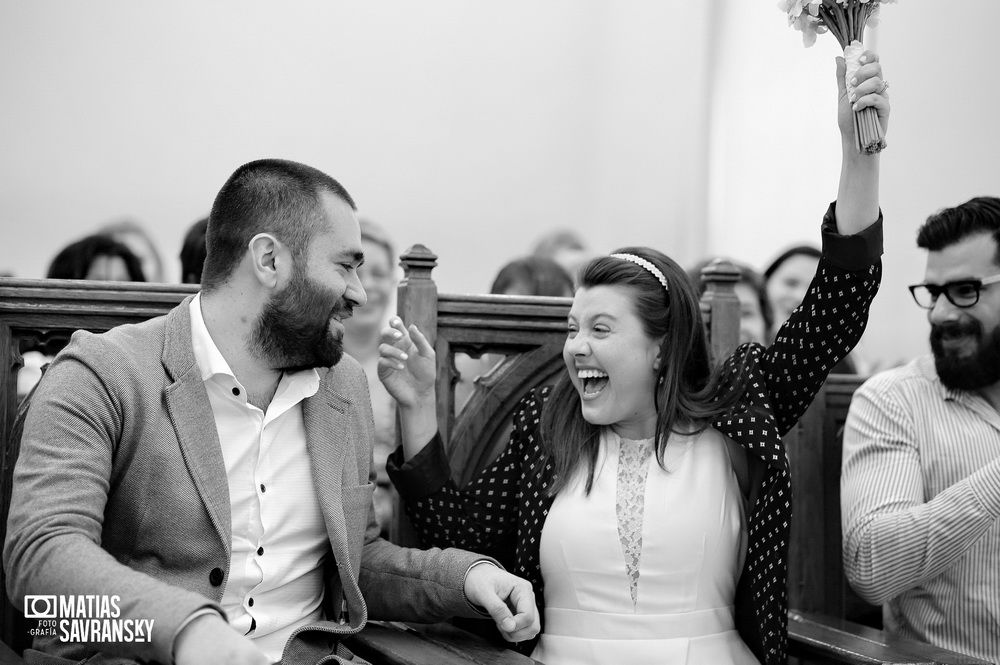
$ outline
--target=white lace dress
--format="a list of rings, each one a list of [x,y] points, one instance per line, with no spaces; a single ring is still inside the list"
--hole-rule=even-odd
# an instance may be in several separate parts
[[[697,437],[672,438],[666,449],[667,471],[656,462],[651,441],[623,440],[608,430],[603,436],[595,483],[589,496],[584,493],[585,476],[582,472],[555,499],[542,530],[540,549],[541,572],[545,583],[544,631],[532,657],[548,665],[573,665],[614,663],[670,665],[697,664],[728,665],[759,665],[734,628],[734,597],[747,543],[742,499],[723,436],[711,428]]]

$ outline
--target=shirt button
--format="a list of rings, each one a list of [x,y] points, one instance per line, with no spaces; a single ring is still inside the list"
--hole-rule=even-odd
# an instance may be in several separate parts
[[[264,484],[260,484],[260,489],[262,493],[266,492],[266,488]]]
[[[259,547],[257,551],[257,555],[260,556],[262,556],[264,552],[264,548],[263,547]]]
[[[237,387],[233,387],[232,390],[233,395],[235,396],[239,396],[240,394],[240,389]]]
[[[212,586],[220,586],[223,581],[224,577],[224,572],[221,568],[217,567],[211,570],[209,577],[209,580]]]
[[[253,607],[254,603],[254,599],[252,598],[251,597],[248,601],[248,606]]]

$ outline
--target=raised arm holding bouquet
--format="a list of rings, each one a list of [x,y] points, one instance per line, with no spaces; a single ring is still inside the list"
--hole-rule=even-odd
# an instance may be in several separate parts
[[[516,647],[548,665],[623,663],[634,665],[784,665],[787,661],[787,554],[791,513],[789,472],[781,437],[801,417],[829,372],[860,338],[881,277],[881,219],[878,202],[880,158],[856,151],[852,108],[874,107],[884,123],[890,110],[877,55],[860,54],[853,101],[844,87],[845,61],[838,57],[839,114],[843,161],[838,197],[822,220],[823,255],[806,297],[768,348],[752,342],[739,347],[720,369],[711,364],[696,291],[683,269],[665,254],[646,247],[630,247],[591,260],[581,271],[569,316],[563,356],[567,370],[555,385],[528,392],[516,408],[510,441],[497,460],[461,489],[453,480],[436,421],[434,349],[418,329],[395,318],[383,332],[378,374],[399,405],[402,447],[389,458],[388,469],[424,545],[454,545],[494,555],[532,583],[545,620],[540,638]]]
[[[863,35],[866,25],[874,25],[877,21],[881,3],[895,3],[897,0],[779,0],[778,8],[787,13],[789,24],[802,32],[804,45],[808,47],[815,43],[816,35],[829,32],[835,36],[843,49],[846,62],[846,82],[848,93],[853,96],[858,69],[863,63],[861,56],[863,52]],[[880,125],[874,106],[854,110],[856,146],[861,153],[872,154],[879,152],[886,147],[884,127]],[[880,95],[888,88],[888,82],[883,80]]]

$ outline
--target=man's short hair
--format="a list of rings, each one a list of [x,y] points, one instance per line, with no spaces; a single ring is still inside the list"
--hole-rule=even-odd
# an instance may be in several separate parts
[[[207,253],[201,278],[203,290],[209,291],[223,284],[232,274],[244,256],[252,237],[261,232],[271,233],[291,250],[293,261],[298,262],[305,253],[316,226],[320,205],[320,192],[327,191],[347,202],[353,210],[357,209],[353,200],[340,183],[324,173],[306,165],[286,160],[264,159],[245,164],[237,169],[219,191],[212,206],[206,236]]]
[[[994,259],[1000,265],[1000,197],[975,197],[960,205],[940,210],[930,216],[917,232],[917,247],[931,251],[939,251],[972,235],[983,233],[991,234],[997,246],[997,253]]]

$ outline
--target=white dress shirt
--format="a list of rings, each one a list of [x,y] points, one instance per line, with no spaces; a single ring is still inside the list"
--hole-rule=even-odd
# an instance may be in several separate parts
[[[271,659],[279,661],[287,638],[297,628],[321,618],[324,560],[331,555],[329,540],[316,495],[312,466],[307,450],[301,403],[319,390],[319,375],[314,369],[284,374],[265,413],[247,401],[247,394],[212,339],[202,317],[199,293],[190,303],[193,348],[215,418],[228,478],[232,523],[232,557],[222,602],[230,624],[241,633],[250,636]]]

